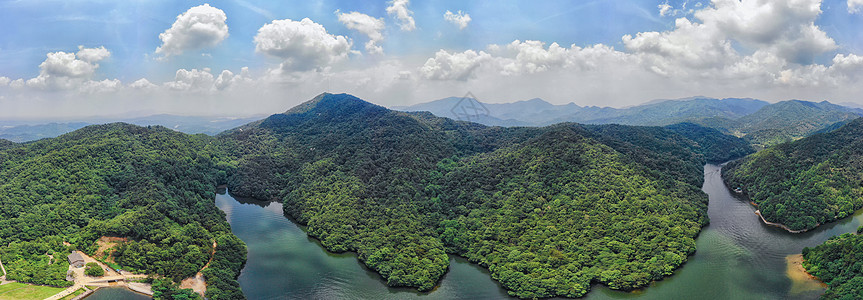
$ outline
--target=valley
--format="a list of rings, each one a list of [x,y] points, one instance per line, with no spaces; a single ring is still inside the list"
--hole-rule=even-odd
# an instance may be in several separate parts
[[[142,127],[120,123],[90,126],[61,136],[22,144],[7,142],[1,147],[0,204],[7,208],[4,228],[25,229],[0,231],[3,244],[10,244],[0,252],[10,280],[64,286],[65,264],[48,262],[45,274],[43,253],[63,254],[75,249],[110,258],[118,267],[155,276],[152,282],[156,298],[195,295],[178,284],[196,276],[207,279],[197,290],[211,297],[244,298],[243,285],[256,290],[275,271],[247,264],[243,236],[251,241],[259,230],[251,222],[239,237],[232,211],[234,197],[210,202],[214,187],[225,183],[233,195],[269,201],[251,206],[279,210],[273,218],[291,218],[271,225],[295,222],[303,229],[290,233],[315,239],[291,244],[312,242],[304,255],[322,251],[361,262],[344,268],[360,268],[379,289],[433,295],[444,287],[447,297],[462,298],[466,290],[447,280],[455,258],[459,271],[452,275],[487,285],[482,293],[501,293],[518,298],[636,296],[660,298],[690,290],[673,282],[691,282],[692,270],[721,258],[729,265],[746,257],[709,254],[732,245],[760,258],[752,271],[726,271],[730,285],[751,273],[775,268],[770,295],[788,297],[790,280],[784,276],[785,256],[803,252],[806,258],[821,252],[807,250],[830,237],[835,219],[846,219],[860,208],[853,205],[815,223],[788,223],[790,228],[810,230],[801,241],[783,242],[783,248],[756,246],[749,240],[786,239],[781,229],[761,224],[753,206],[732,196],[719,173],[723,170],[730,186],[741,186],[745,195],[757,195],[762,187],[734,176],[739,173],[772,183],[788,180],[768,175],[786,173],[757,169],[798,163],[764,163],[761,157],[800,146],[810,157],[846,157],[854,154],[859,119],[790,144],[779,144],[753,154],[753,142],[690,122],[657,127],[563,123],[542,127],[495,127],[437,117],[427,112],[396,112],[346,94],[322,94],[290,110],[212,136],[183,134],[163,127]],[[741,227],[745,223],[763,237],[739,236],[716,229]],[[769,204],[753,199],[768,220],[776,217]],[[818,146],[841,138],[850,139],[833,148]],[[793,297],[821,294],[818,288]],[[71,188],[91,181],[87,191]],[[112,236],[113,246],[103,245],[104,236]],[[164,263],[176,254],[182,263]],[[733,161],[724,169],[711,164]],[[287,266],[285,272],[309,272]],[[36,215],[58,216],[34,221]],[[739,285],[740,293],[756,293]],[[737,171],[745,165],[756,170]],[[852,169],[838,174],[859,174]]]

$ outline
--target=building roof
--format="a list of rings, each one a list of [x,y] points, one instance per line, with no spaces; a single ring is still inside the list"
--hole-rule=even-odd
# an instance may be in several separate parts
[[[84,260],[81,254],[76,251],[73,251],[72,253],[67,256],[69,257],[67,257],[70,263],[72,263],[78,261],[82,261]]]

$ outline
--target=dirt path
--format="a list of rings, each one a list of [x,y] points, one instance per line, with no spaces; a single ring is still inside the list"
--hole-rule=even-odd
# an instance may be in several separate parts
[[[2,262],[2,260],[0,260],[0,269],[2,269],[3,276],[0,276],[0,285],[8,283],[8,281],[6,281],[6,276],[7,274],[4,266]]]
[[[210,259],[201,270],[198,271],[194,277],[187,278],[181,281],[180,288],[185,289],[191,289],[202,297],[204,297],[206,290],[206,283],[202,271],[207,268],[212,261],[214,256],[217,243],[213,240],[213,248]]]

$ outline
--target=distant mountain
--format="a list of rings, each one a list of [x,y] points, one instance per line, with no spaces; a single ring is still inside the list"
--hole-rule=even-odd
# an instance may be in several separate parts
[[[439,117],[444,117],[458,120],[469,121],[491,126],[535,126],[539,124],[544,124],[548,120],[567,114],[581,108],[575,104],[563,105],[554,105],[538,98],[529,100],[498,104],[490,103],[484,103],[472,98],[458,97],[449,97],[429,102],[408,106],[395,106],[391,109],[402,111],[427,111]],[[463,101],[475,101],[487,109],[488,114],[477,114],[468,119],[455,114]]]
[[[196,134],[200,133],[211,135],[263,118],[265,116],[257,116],[240,118],[195,116],[183,116],[162,114],[121,120],[107,119],[94,119],[83,122],[54,123],[30,125],[23,125],[0,127],[0,138],[15,142],[25,142],[48,138],[56,137],[93,124],[116,122],[123,122],[141,126],[151,126],[158,125],[189,134]]]
[[[858,118],[863,115],[863,110],[832,104],[826,101],[816,103],[798,100],[780,102],[766,106],[755,112],[738,119],[732,127],[727,129],[739,135],[743,135],[754,144],[758,144],[766,146],[801,138],[822,130],[838,122],[842,122]]]
[[[239,118],[225,117],[195,116],[184,116],[163,114],[122,120],[121,121],[141,126],[158,125],[189,134],[196,134],[201,133],[209,135],[215,135],[226,130],[238,127],[245,124],[264,118],[265,115]]]
[[[488,109],[490,118],[476,122],[491,126],[521,126],[528,125],[539,126],[565,122],[574,122],[586,124],[614,124],[660,126],[709,118],[722,118],[735,119],[754,112],[769,103],[752,99],[718,99],[699,97],[676,100],[655,100],[642,105],[624,108],[596,107],[582,107],[572,103],[565,105],[554,105],[538,98],[510,103],[494,104],[482,103]],[[407,111],[429,111],[437,116],[458,119],[452,112],[463,98],[451,97],[415,105],[392,107],[396,110]]]
[[[553,121],[568,121],[591,124],[615,124],[653,126],[662,126],[711,118],[717,118],[736,119],[754,112],[769,104],[761,100],[729,98],[724,99],[704,98],[692,98],[684,100],[672,100],[620,109],[609,108],[587,107],[572,114]]]
[[[693,97],[675,100],[655,100],[641,105],[623,108],[599,107],[594,106],[582,107],[574,104],[554,105],[539,99],[499,104],[484,104],[490,115],[473,119],[472,121],[491,126],[542,126],[564,122],[575,122],[585,124],[615,124],[649,126],[663,126],[686,122],[716,129],[722,132],[743,137],[759,148],[804,137],[827,128],[837,128],[833,124],[854,119],[863,115],[863,109],[832,104],[826,101],[817,103],[797,100],[784,101],[772,104],[760,100],[744,98],[732,98],[720,99],[701,97]],[[457,118],[452,112],[453,108],[458,106],[462,98],[450,97],[426,103],[403,107],[394,107],[394,109],[406,111],[428,111],[440,117]]]
[[[37,125],[24,125],[8,127],[0,127],[0,138],[15,142],[23,142],[36,140],[44,138],[49,138],[58,136],[84,127],[91,124],[83,122],[76,122],[72,123],[53,123]]]

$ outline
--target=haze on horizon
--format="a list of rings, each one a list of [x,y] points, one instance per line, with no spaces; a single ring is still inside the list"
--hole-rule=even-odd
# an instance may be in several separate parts
[[[167,113],[185,115],[248,115],[280,112],[325,91],[350,94],[386,106],[409,105],[472,92],[483,102],[496,103],[540,98],[555,104],[624,107],[655,100],[695,96],[756,98],[769,101],[793,99],[862,103],[863,32],[863,0],[813,0],[611,1],[477,2],[447,1],[430,3],[402,0],[373,2],[337,1],[297,1],[254,3],[245,0],[185,2],[169,1],[94,1],[86,3],[40,0],[0,2],[0,25],[5,29],[0,41],[0,119],[56,118]]]

